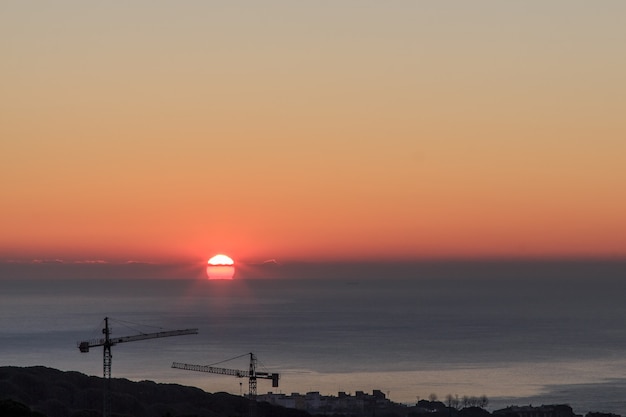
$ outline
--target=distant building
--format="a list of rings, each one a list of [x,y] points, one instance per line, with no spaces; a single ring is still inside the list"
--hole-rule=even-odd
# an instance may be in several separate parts
[[[318,392],[309,392],[303,395],[298,393],[293,393],[289,395],[283,394],[275,394],[271,392],[257,396],[257,400],[266,402],[275,405],[303,410],[313,414],[361,414],[366,411],[375,410],[387,410],[399,407],[404,407],[390,401],[381,390],[374,390],[372,394],[368,394],[362,391],[356,391],[354,396],[340,391],[337,396],[330,396],[322,395]]]

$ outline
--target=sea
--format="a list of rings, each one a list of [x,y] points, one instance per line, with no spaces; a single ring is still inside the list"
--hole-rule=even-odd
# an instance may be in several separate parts
[[[104,318],[109,316],[113,338],[178,329],[198,328],[198,334],[120,343],[112,347],[112,377],[190,385],[211,392],[247,393],[249,381],[231,376],[182,370],[170,367],[175,362],[248,370],[250,352],[258,358],[257,371],[280,373],[279,387],[271,387],[271,380],[258,380],[258,393],[303,393],[315,391],[325,395],[380,390],[392,401],[408,404],[435,396],[442,401],[448,396],[487,396],[490,411],[513,405],[570,404],[579,415],[592,411],[626,414],[626,262],[594,263],[507,264],[468,266],[390,269],[378,265],[370,275],[366,264],[354,269],[307,271],[293,267],[274,280],[271,273],[250,280],[238,273],[233,280],[210,280],[205,277],[166,279],[48,277],[44,279],[0,276],[0,366],[44,366],[102,377],[103,359],[101,346],[82,354],[76,346],[79,341],[102,337]]]

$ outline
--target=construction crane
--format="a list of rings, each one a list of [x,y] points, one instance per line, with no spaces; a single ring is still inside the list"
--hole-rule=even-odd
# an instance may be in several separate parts
[[[172,368],[195,371],[234,376],[240,378],[249,378],[249,397],[254,400],[256,399],[257,391],[257,379],[272,379],[272,387],[278,387],[279,375],[278,373],[259,372],[256,371],[257,359],[253,353],[249,353],[250,359],[249,370],[242,370],[223,368],[206,365],[195,365],[175,362],[172,364]],[[235,359],[249,355],[246,354],[231,359]]]
[[[89,352],[89,348],[103,346],[103,371],[104,387],[103,410],[103,417],[109,417],[111,408],[110,393],[111,368],[112,360],[111,347],[120,343],[130,342],[158,338],[195,334],[199,333],[197,328],[180,330],[165,331],[153,333],[142,333],[137,335],[118,337],[111,337],[111,329],[109,326],[109,317],[105,317],[104,322],[104,328],[101,330],[105,337],[83,341],[77,343],[80,352],[84,353]]]

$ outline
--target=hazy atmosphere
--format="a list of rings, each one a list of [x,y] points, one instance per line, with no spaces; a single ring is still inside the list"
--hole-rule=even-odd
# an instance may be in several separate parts
[[[533,409],[524,415],[574,417],[594,410],[626,415],[626,282],[626,1],[176,1],[0,1],[0,414],[16,403],[48,417],[113,415],[222,417],[248,415],[298,417],[334,412],[320,395],[361,404],[339,414],[398,417],[512,417],[511,404],[563,404],[560,412]],[[316,407],[304,409],[299,395],[258,413],[253,408],[287,393],[317,392]],[[158,383],[187,385],[169,387],[177,396],[153,391],[151,399],[137,397]],[[192,411],[183,391],[206,401]]]
[[[0,208],[0,260],[11,261],[197,262],[222,251],[243,262],[397,260],[464,258],[618,258],[626,256],[626,140],[626,56],[624,52],[626,2],[567,1],[539,2],[358,2],[202,2],[135,1],[130,3],[69,1],[42,2],[4,1],[0,2],[0,177],[3,193]]]

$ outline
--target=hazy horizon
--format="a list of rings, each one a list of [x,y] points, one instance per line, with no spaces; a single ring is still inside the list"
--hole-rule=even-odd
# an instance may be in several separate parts
[[[259,279],[325,279],[358,280],[374,278],[405,279],[433,279],[460,276],[509,279],[539,279],[543,276],[569,278],[581,278],[592,279],[597,275],[626,275],[626,259],[465,259],[394,261],[381,260],[318,262],[303,261],[279,262],[236,262],[234,280]],[[126,262],[38,260],[34,261],[0,261],[0,279],[90,279],[95,278],[118,279],[175,279],[206,280],[206,262]]]

